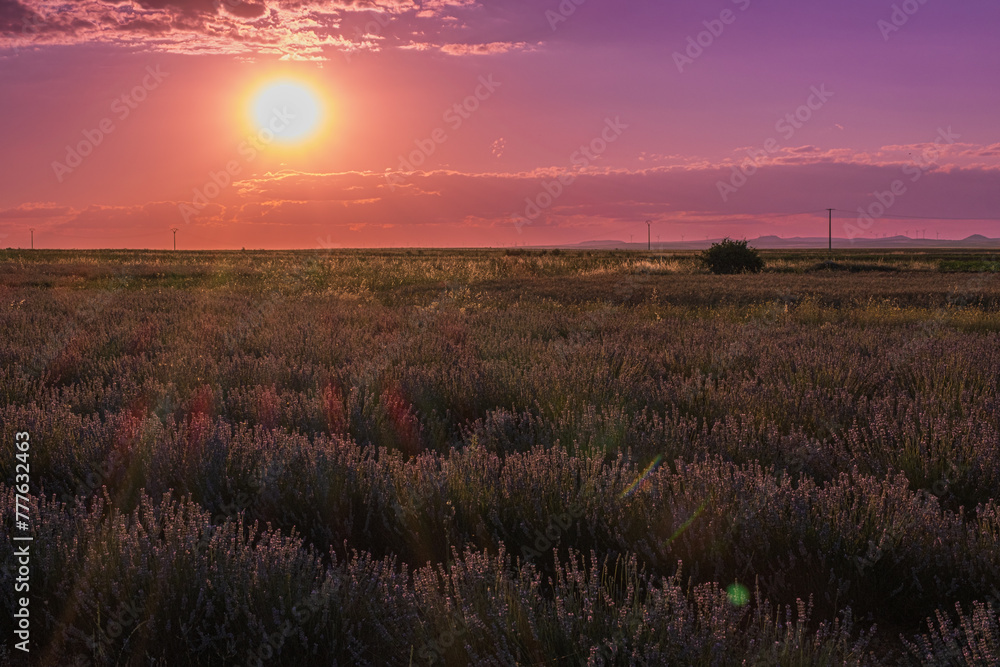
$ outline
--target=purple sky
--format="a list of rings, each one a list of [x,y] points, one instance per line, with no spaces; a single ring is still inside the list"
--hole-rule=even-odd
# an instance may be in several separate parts
[[[0,245],[24,246],[32,227],[38,247],[167,247],[173,226],[188,248],[542,244],[644,236],[647,218],[663,241],[710,236],[823,235],[826,207],[841,209],[833,231],[841,238],[926,231],[929,237],[1000,236],[1000,140],[998,136],[1000,3],[993,1],[903,3],[730,0],[711,2],[478,2],[474,0],[238,3],[234,0],[148,0],[136,3],[0,0],[0,184]],[[252,157],[239,148],[261,128],[246,124],[250,96],[269,82],[286,78],[303,84],[322,101],[321,131],[292,147],[264,142]],[[231,163],[237,166],[220,188],[212,183]],[[911,220],[903,215],[971,220]]]

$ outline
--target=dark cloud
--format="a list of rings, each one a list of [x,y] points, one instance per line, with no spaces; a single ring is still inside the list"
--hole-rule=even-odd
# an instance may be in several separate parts
[[[267,6],[263,3],[237,2],[234,3],[226,1],[223,5],[227,11],[235,16],[242,18],[256,18],[264,15],[267,11]]]
[[[168,32],[172,29],[171,23],[163,21],[134,20],[119,26],[119,30],[127,32],[137,32],[153,34],[160,34]]]
[[[419,32],[433,38],[448,27],[446,19],[450,12],[474,6],[477,0],[373,0],[365,2],[309,0],[136,0],[134,4],[116,0],[92,0],[60,5],[51,0],[0,0],[0,34],[8,37],[6,47],[32,46],[97,42],[145,47],[156,50],[182,52],[280,55],[292,59],[325,59],[336,50],[381,49],[387,44],[382,40],[361,39],[373,24],[380,33],[385,28],[394,45],[403,46],[411,42],[419,23]],[[488,53],[496,50],[498,46],[470,44],[462,47],[470,53]]]
[[[529,218],[531,226],[569,229],[582,225],[618,225],[646,219],[683,222],[757,221],[764,225],[793,224],[776,216],[815,211],[831,206],[852,211],[869,205],[898,178],[906,182],[906,191],[886,215],[932,215],[989,220],[1000,210],[1000,168],[939,168],[928,171],[916,182],[907,181],[900,164],[868,164],[822,161],[809,164],[781,164],[763,167],[724,201],[717,185],[732,178],[732,167],[666,167],[638,171],[618,170],[576,173],[571,184],[558,187],[560,171],[550,170],[513,174],[469,174],[450,171],[381,174],[356,172],[316,174],[287,171],[239,181],[225,196],[200,209],[190,220],[195,225],[243,224],[288,226],[331,225],[392,225],[408,227],[455,225],[511,228]],[[61,227],[81,229],[133,229],[150,225],[171,226],[184,221],[179,207],[192,202],[158,202],[140,206],[113,207],[91,206],[79,212],[52,205],[28,205],[0,212],[0,219],[58,219]]]

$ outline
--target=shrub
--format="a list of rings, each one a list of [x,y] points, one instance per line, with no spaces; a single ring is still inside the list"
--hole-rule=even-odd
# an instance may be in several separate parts
[[[955,604],[959,621],[957,627],[948,614],[938,610],[934,619],[927,619],[929,633],[915,638],[915,642],[904,641],[910,655],[922,666],[959,664],[964,665],[980,665],[995,664],[1000,652],[1000,624],[997,619],[997,608],[991,603],[974,602],[971,614],[964,614],[961,604]]]
[[[718,274],[758,273],[764,268],[764,262],[756,249],[749,247],[746,240],[738,241],[727,238],[714,244],[700,255],[700,262],[713,273]]]

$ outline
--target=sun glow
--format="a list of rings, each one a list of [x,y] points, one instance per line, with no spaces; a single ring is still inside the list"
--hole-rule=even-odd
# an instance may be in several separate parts
[[[247,105],[250,126],[262,141],[288,146],[300,146],[317,138],[329,122],[328,116],[329,112],[325,97],[317,86],[298,78],[283,77],[270,80],[254,89]]]

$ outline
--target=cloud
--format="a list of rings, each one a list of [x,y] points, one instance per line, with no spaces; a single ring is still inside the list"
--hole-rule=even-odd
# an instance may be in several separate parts
[[[759,165],[836,163],[887,166],[912,164],[937,168],[972,167],[1000,167],[1000,144],[985,146],[967,143],[920,142],[910,144],[890,145],[869,151],[862,151],[846,148],[821,149],[813,145],[780,148],[769,154],[759,146],[738,147],[722,164],[728,165],[745,163],[750,160]],[[663,162],[662,156],[641,155],[645,162]],[[677,155],[678,162],[684,160]]]
[[[42,202],[38,203],[26,203],[13,208],[0,210],[0,220],[20,220],[55,219],[75,213],[75,210],[70,207],[60,205],[53,203]]]
[[[905,182],[906,190],[882,222],[906,215],[993,219],[1000,208],[1000,169],[993,167],[964,167],[947,164],[927,170],[915,181],[902,169],[906,162],[878,164],[829,158],[824,152],[807,150],[815,161],[764,165],[724,202],[717,187],[732,176],[733,164],[659,166],[637,170],[612,169],[575,171],[571,185],[559,184],[560,170],[552,168],[516,173],[463,173],[449,170],[383,174],[367,172],[319,173],[284,171],[241,180],[234,185],[231,198],[209,205],[191,220],[192,228],[223,230],[236,227],[279,230],[324,229],[332,233],[369,228],[424,229],[431,240],[433,231],[477,228],[514,232],[516,218],[532,217],[532,228],[564,231],[619,228],[648,218],[662,224],[697,225],[726,232],[748,228],[779,234],[784,228],[797,234],[805,218],[785,215],[811,212],[818,215],[827,206],[854,211],[875,201],[876,194],[888,191],[896,179]],[[106,235],[184,226],[178,207],[182,202],[156,202],[140,206],[91,206],[79,211],[50,204],[27,204],[0,212],[0,227],[22,228],[25,220],[54,233]],[[988,222],[981,226],[982,233],[999,237],[1000,223]]]
[[[981,147],[973,147],[967,148],[960,154],[965,156],[980,157],[1000,157],[1000,142],[989,146]]]
[[[384,49],[383,40],[391,39],[394,46],[407,47],[416,33],[439,37],[455,28],[456,12],[466,13],[478,7],[478,0],[436,0],[420,2],[409,0],[138,0],[128,3],[105,0],[80,0],[69,4],[58,0],[0,0],[0,53],[5,48],[35,48],[51,45],[98,43],[184,54],[231,54],[245,57],[268,56],[299,60],[323,60],[338,52]],[[467,46],[469,53],[505,52],[504,42]],[[462,47],[443,41],[443,48],[452,47],[452,55],[459,55]]]
[[[513,52],[530,52],[536,50],[542,43],[532,44],[525,42],[495,42],[475,44],[461,44],[457,43],[441,44],[436,44],[424,42],[413,42],[399,47],[403,49],[420,51],[435,50],[451,56],[490,55],[503,54]]]
[[[242,18],[256,18],[261,16],[268,12],[266,5],[262,2],[260,3],[242,2],[235,3],[225,3],[226,10],[233,15]]]

